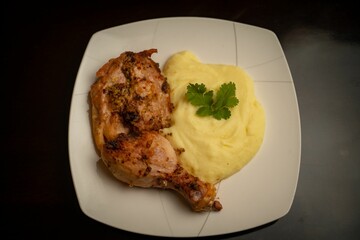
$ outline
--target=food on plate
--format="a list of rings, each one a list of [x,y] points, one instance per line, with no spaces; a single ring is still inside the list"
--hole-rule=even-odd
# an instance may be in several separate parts
[[[188,201],[194,211],[219,210],[223,207],[216,199],[216,188],[214,184],[202,180],[191,174],[180,164],[179,159],[180,150],[173,147],[167,138],[163,136],[162,129],[171,127],[173,106],[170,96],[170,87],[166,79],[162,74],[157,63],[151,59],[151,54],[158,52],[155,48],[136,53],[129,51],[121,53],[118,57],[111,59],[96,72],[97,79],[90,88],[91,118],[92,131],[96,147],[102,160],[106,166],[117,179],[132,186],[165,188],[176,190]]]
[[[173,123],[171,127],[164,129],[164,133],[168,133],[168,139],[175,148],[182,148],[186,150],[179,156],[182,167],[192,174],[207,182],[215,184],[241,170],[255,155],[262,145],[265,129],[265,111],[255,95],[253,80],[242,68],[236,66],[216,64],[203,64],[191,51],[182,51],[171,56],[164,66],[163,73],[167,78],[171,89],[171,95],[174,108],[172,115]],[[220,119],[211,116],[212,112],[203,117],[196,112],[201,109],[193,105],[186,96],[190,87],[197,84],[207,88],[203,93],[213,90],[213,95],[220,90],[223,85],[234,83],[235,95],[238,100],[237,105],[229,109],[230,115]],[[208,99],[204,96],[204,102]]]

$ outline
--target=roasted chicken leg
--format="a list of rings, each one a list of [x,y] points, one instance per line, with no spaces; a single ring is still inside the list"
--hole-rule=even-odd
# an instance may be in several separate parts
[[[202,181],[198,178],[190,174],[180,165],[177,152],[166,138],[161,133],[161,129],[171,126],[171,114],[173,107],[170,98],[170,88],[165,78],[161,73],[158,64],[151,59],[151,55],[158,50],[152,49],[136,53],[128,51],[123,53],[118,57],[111,59],[96,72],[97,79],[90,89],[92,124],[92,130],[96,146],[102,160],[114,176],[119,180],[132,186],[174,189],[178,192],[187,200],[194,211],[219,210],[223,207],[215,200],[216,190],[214,185]]]

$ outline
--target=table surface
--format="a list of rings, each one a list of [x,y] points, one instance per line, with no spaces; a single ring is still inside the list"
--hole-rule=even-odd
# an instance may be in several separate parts
[[[69,4],[53,3],[49,6],[35,3],[3,3],[2,26],[3,53],[2,58],[4,78],[2,99],[6,103],[2,115],[1,145],[4,152],[3,161],[1,204],[2,230],[12,238],[78,236],[84,238],[119,239],[156,239],[156,237],[146,236],[117,229],[98,222],[84,215],[79,206],[71,176],[68,151],[68,123],[72,92],[78,69],[89,40],[95,32],[111,27],[142,20],[164,17],[185,16],[211,17],[249,24],[269,29],[277,35],[282,46],[290,68],[296,89],[301,119],[302,143],[300,174],[294,201],[289,213],[275,222],[253,229],[209,238],[220,239],[354,239],[360,238],[360,40],[359,11],[351,5],[310,1],[302,1],[298,3],[275,1],[264,3],[256,1],[139,1],[130,2],[91,1],[85,4],[75,3]]]

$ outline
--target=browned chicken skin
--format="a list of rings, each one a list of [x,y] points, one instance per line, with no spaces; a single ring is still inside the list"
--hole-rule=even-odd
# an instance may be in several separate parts
[[[157,64],[150,58],[153,53],[157,52],[156,48],[137,53],[131,52],[124,52],[119,57],[111,59],[98,70],[96,74],[98,79],[91,87],[90,94],[91,102],[92,128],[95,144],[104,163],[116,178],[132,186],[165,188],[177,190],[190,204],[194,211],[218,210],[222,208],[221,204],[214,200],[216,193],[216,188],[212,184],[203,182],[198,178],[190,174],[180,166],[176,151],[165,137],[160,133],[161,129],[171,126],[171,113],[173,107],[170,100],[170,88],[165,78],[162,74]]]

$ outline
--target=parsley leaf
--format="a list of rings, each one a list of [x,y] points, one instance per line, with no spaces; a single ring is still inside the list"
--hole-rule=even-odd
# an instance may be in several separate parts
[[[211,116],[213,113],[211,107],[212,106],[203,106],[199,108],[196,112],[197,115],[202,116]]]
[[[188,100],[189,101],[195,106],[212,105],[213,101],[213,91],[210,91],[206,92],[206,90],[207,90],[204,84],[199,84],[195,83],[197,84],[192,84],[188,85],[187,90],[186,96]]]
[[[214,102],[213,95],[214,95],[213,91],[207,91],[206,87],[203,83],[199,84],[198,83],[192,84],[187,85],[187,91],[185,95],[188,101],[193,105],[199,107],[195,114],[202,116],[213,116],[216,120],[226,119],[230,118],[231,114],[230,108],[235,107],[239,102],[235,95],[236,89],[236,85],[232,82],[222,84],[216,94]]]
[[[230,110],[226,107],[224,107],[219,109],[218,109],[213,112],[213,117],[218,120],[225,119],[226,119],[230,118],[231,114]]]

